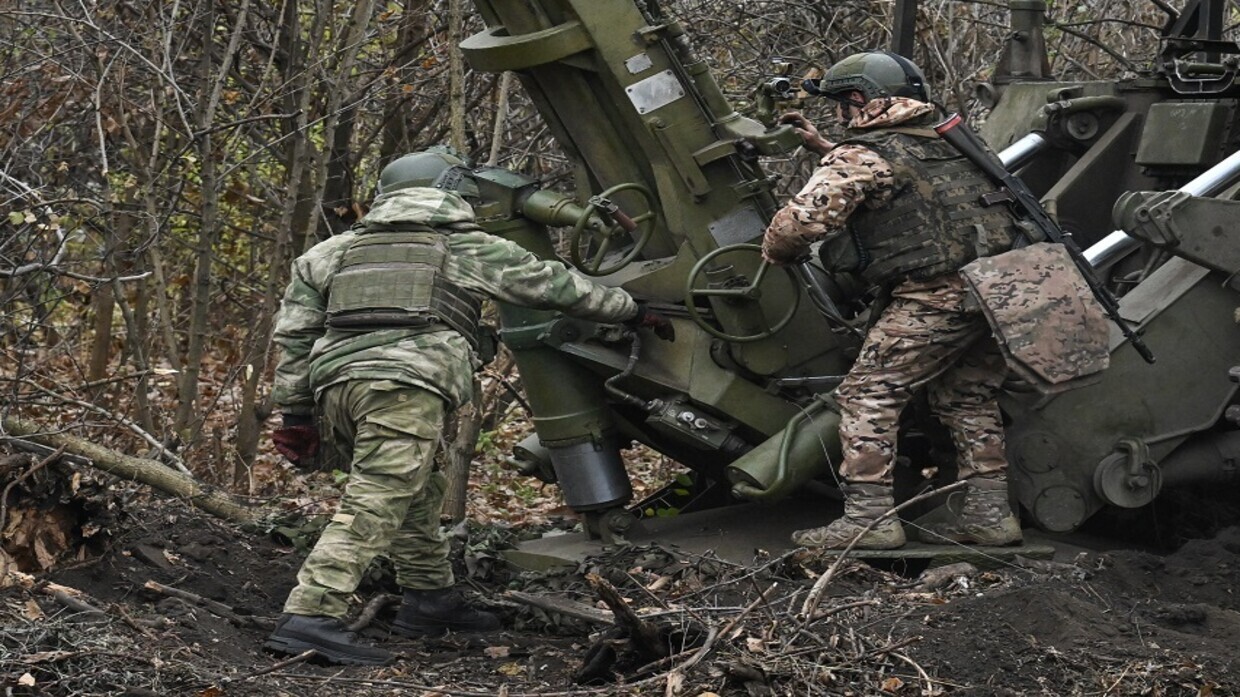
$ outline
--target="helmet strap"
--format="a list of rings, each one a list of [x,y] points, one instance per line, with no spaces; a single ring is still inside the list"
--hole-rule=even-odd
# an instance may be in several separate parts
[[[923,78],[919,75],[917,70],[913,63],[907,58],[899,54],[889,51],[879,52],[893,59],[900,67],[904,74],[907,87],[913,91],[913,95],[907,95],[926,102],[928,98]]]

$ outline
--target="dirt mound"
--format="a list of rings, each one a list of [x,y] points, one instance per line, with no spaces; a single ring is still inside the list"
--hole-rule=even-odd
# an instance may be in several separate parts
[[[258,649],[293,582],[304,551],[271,532],[238,530],[170,500],[133,513],[113,535],[107,554],[42,576],[33,586],[0,591],[0,685],[19,695],[247,695],[479,694],[664,694],[669,684],[680,685],[678,694],[1028,695],[1238,694],[1240,618],[1233,589],[1240,586],[1240,529],[1227,529],[1212,539],[1192,541],[1167,556],[1129,550],[1083,556],[1071,564],[1033,562],[986,571],[964,570],[933,586],[851,561],[832,579],[817,618],[809,622],[798,614],[810,586],[832,560],[803,552],[740,565],[659,545],[618,549],[560,573],[515,575],[492,562],[511,530],[475,528],[462,543],[461,577],[505,619],[505,630],[492,636],[403,641],[388,632],[395,605],[387,604],[365,630],[367,636],[404,654],[393,667],[338,669],[302,662],[286,666]],[[588,576],[613,587],[638,618],[681,643],[635,654],[632,637],[616,630]],[[393,590],[378,573],[358,595],[357,608]],[[577,685],[586,655],[608,657],[590,673],[591,685]],[[530,605],[528,596],[560,603],[572,612]]]
[[[938,674],[966,687],[962,694],[1237,694],[1240,659],[1233,650],[1240,638],[1240,615],[1234,590],[1240,583],[1240,529],[1228,528],[1212,539],[1191,541],[1172,554],[1161,556],[1139,551],[1119,551],[1083,558],[1066,573],[1030,575],[1012,574],[1009,586],[975,594],[964,593],[927,614],[923,639],[914,653]]]

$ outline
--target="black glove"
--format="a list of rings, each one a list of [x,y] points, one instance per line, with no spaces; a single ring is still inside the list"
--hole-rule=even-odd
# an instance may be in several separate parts
[[[637,314],[625,323],[636,328],[642,327],[651,328],[656,336],[661,340],[670,341],[675,341],[675,331],[674,326],[668,318],[660,313],[650,309],[646,303],[638,302],[637,307]]]

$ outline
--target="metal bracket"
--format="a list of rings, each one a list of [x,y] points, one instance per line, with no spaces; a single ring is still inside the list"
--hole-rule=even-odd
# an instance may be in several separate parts
[[[1152,502],[1162,488],[1162,474],[1156,463],[1150,458],[1148,445],[1139,439],[1125,439],[1117,443],[1115,451],[1100,462],[1094,473],[1094,487],[1099,496],[1109,504],[1124,508],[1138,508]]]

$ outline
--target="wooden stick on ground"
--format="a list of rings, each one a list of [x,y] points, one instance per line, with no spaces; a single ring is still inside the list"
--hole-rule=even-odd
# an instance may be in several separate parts
[[[586,575],[586,579],[612,611],[616,626],[623,628],[635,647],[641,653],[652,658],[666,657],[670,651],[662,638],[658,627],[638,616],[613,586],[599,575],[591,573]]]
[[[230,607],[224,604],[181,589],[166,586],[152,580],[145,583],[143,588],[171,597],[177,598],[203,608],[241,627],[253,627],[267,630],[274,628],[274,622],[270,620],[256,617],[239,615]]]
[[[79,613],[101,616],[107,616],[106,612],[82,600],[62,591],[52,591],[51,596],[60,604]]]
[[[265,668],[251,672],[239,678],[226,680],[225,682],[242,682],[263,675],[275,672],[307,660],[316,654],[315,649],[309,649],[295,656],[280,661]]]
[[[587,604],[567,599],[556,598],[517,591],[508,591],[503,594],[504,598],[536,608],[596,624],[607,626],[615,625],[615,615],[610,612],[595,608]]]
[[[10,569],[4,574],[0,576],[0,589],[16,585],[33,593],[40,593],[50,597],[63,606],[75,611],[91,615],[108,616],[109,613],[101,609],[91,602],[93,598],[78,589],[47,581],[40,580],[30,574]]]
[[[349,631],[357,632],[368,626],[376,617],[381,610],[388,605],[400,601],[402,597],[389,593],[380,593],[370,600],[355,620],[347,626]]]

